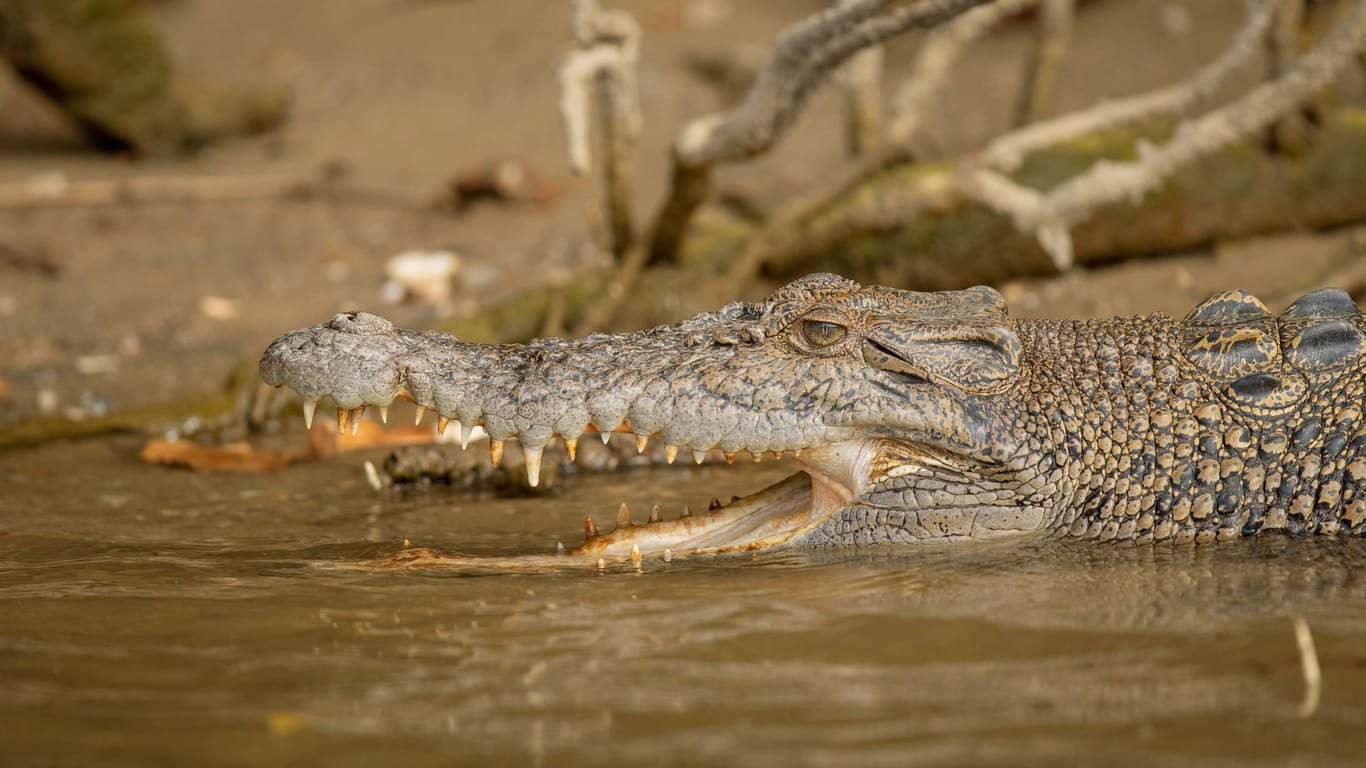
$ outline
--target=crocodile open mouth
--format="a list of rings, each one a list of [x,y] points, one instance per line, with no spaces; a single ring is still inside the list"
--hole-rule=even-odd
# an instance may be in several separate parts
[[[734,499],[725,506],[715,502],[706,513],[688,514],[673,520],[652,519],[644,524],[632,521],[624,505],[618,514],[616,529],[600,533],[590,519],[585,522],[585,542],[579,547],[562,551],[562,555],[596,558],[637,560],[658,557],[668,560],[677,556],[752,551],[781,546],[824,522],[866,487],[869,470],[876,463],[875,441],[861,440],[793,452],[801,471],[751,495]]]

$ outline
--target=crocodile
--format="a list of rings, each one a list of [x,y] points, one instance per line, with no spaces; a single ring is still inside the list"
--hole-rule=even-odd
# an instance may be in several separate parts
[[[505,345],[468,344],[442,332],[401,330],[379,316],[362,312],[339,314],[325,324],[286,333],[271,344],[259,362],[265,383],[296,389],[310,418],[320,397],[334,399],[343,428],[377,405],[383,414],[396,398],[436,411],[440,430],[458,420],[463,442],[482,425],[495,462],[511,437],[523,445],[529,482],[536,483],[544,445],[559,437],[571,457],[586,432],[629,432],[642,448],[653,438],[663,441],[669,461],[687,449],[700,461],[704,451],[792,454],[801,471],[777,484],[704,513],[599,531],[589,518],[585,543],[563,555],[635,558],[790,547],[858,547],[1040,535],[1131,542],[1215,542],[1271,531],[1340,536],[1366,532],[1366,320],[1348,293],[1326,288],[1307,293],[1277,315],[1245,290],[1217,293],[1179,320],[1165,314],[1085,320],[1013,320],[1000,293],[988,287],[928,293],[862,285],[835,275],[819,273],[795,280],[758,303],[738,302],[675,324],[636,332]]]

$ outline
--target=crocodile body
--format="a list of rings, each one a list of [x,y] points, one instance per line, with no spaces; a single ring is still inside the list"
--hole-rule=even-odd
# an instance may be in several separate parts
[[[373,314],[343,314],[327,324],[286,334],[271,345],[260,361],[265,381],[295,388],[309,405],[330,394],[345,417],[359,418],[358,409],[407,398],[469,428],[483,424],[497,456],[505,439],[519,437],[534,481],[542,445],[559,436],[571,450],[584,431],[625,431],[665,442],[671,459],[679,449],[795,453],[803,473],[712,513],[592,536],[578,552],[586,555],[748,549],[777,545],[856,546],[1041,533],[1103,540],[1205,542],[1276,530],[1299,534],[1360,534],[1366,526],[1366,320],[1348,294],[1332,289],[1315,290],[1276,316],[1251,295],[1236,290],[1211,297],[1180,320],[1163,315],[1080,321],[1012,320],[999,293],[987,287],[930,294],[867,286],[823,273],[794,281],[760,303],[737,303],[674,325],[633,333],[495,346],[463,343],[443,333],[402,331]]]

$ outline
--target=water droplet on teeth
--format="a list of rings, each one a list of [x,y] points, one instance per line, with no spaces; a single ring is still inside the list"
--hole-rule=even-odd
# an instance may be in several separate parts
[[[317,400],[305,400],[303,403],[303,412],[306,428],[311,429],[312,424],[317,404]]]

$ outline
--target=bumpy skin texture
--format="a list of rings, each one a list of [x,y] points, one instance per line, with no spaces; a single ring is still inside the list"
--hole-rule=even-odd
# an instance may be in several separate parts
[[[533,454],[556,434],[572,441],[587,429],[626,429],[682,448],[801,452],[808,472],[844,477],[847,494],[827,518],[795,534],[792,544],[843,546],[991,536],[1031,531],[1109,540],[1216,540],[1280,528],[1293,533],[1356,534],[1366,528],[1366,423],[1363,419],[1366,319],[1345,292],[1325,289],[1306,295],[1277,317],[1246,292],[1213,296],[1179,321],[1163,315],[1086,321],[1011,321],[999,293],[987,288],[929,294],[862,286],[832,275],[811,275],[756,304],[738,304],[678,324],[635,333],[505,346],[469,345],[444,334],[401,331],[374,315],[352,314],[280,337],[263,355],[260,368],[267,383],[290,385],[308,400],[330,394],[345,409],[408,397],[466,425],[481,423],[496,441],[516,434]]]

